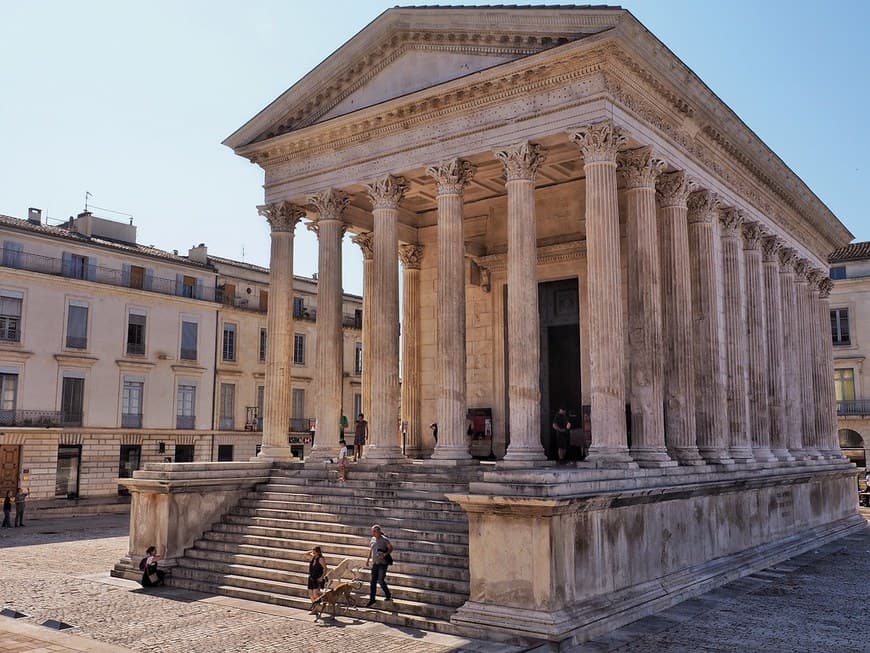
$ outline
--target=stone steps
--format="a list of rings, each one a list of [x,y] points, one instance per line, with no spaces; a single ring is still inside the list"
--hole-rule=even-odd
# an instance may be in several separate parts
[[[317,489],[321,505],[358,508],[367,507],[384,507],[388,498],[372,496],[367,493],[357,489],[341,487],[335,488],[329,493],[321,489]],[[249,497],[243,498],[240,502],[239,506],[262,506],[268,503],[274,503],[279,508],[285,505],[309,505],[311,492],[293,492],[297,486],[287,486],[287,490],[277,491],[270,489]],[[431,495],[424,500],[429,509],[451,514],[461,515],[463,511],[455,504],[449,501],[432,501]],[[388,506],[394,509],[415,508],[419,507],[421,500],[417,498],[409,499],[391,497]],[[269,488],[280,487],[273,485]]]

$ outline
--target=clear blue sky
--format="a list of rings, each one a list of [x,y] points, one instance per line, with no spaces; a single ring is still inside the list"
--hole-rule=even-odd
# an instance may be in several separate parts
[[[85,190],[93,193],[92,204],[134,215],[141,243],[182,251],[204,241],[212,254],[268,264],[268,229],[254,208],[262,202],[262,171],[221,145],[221,141],[396,1],[355,0],[308,2],[281,0],[150,0],[146,3],[118,0],[0,0],[0,213],[24,217],[29,206],[41,207],[50,218],[61,219],[82,210]],[[808,185],[860,240],[870,240],[870,223],[865,196],[870,190],[870,142],[866,122],[870,96],[870,1],[716,1],[621,2],[709,85]],[[316,240],[302,227],[297,232],[295,273],[308,275],[316,269]],[[359,250],[346,246],[346,291],[360,292]]]

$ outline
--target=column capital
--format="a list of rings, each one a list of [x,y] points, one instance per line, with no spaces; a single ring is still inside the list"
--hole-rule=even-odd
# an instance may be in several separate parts
[[[738,233],[738,229],[742,227],[746,220],[744,212],[740,209],[733,207],[726,207],[720,210],[719,219],[723,229],[722,234],[723,237],[736,237]]]
[[[319,225],[317,220],[313,220],[306,223],[306,229],[310,231],[316,235],[318,239],[320,235],[319,230]]]
[[[666,173],[659,176],[656,185],[657,196],[661,207],[666,208],[678,207],[685,208],[689,195],[697,189],[697,184],[686,175],[685,171],[678,171],[671,173]]]
[[[352,237],[351,240],[361,248],[364,260],[371,260],[373,257],[373,232],[362,232]]]
[[[610,120],[579,128],[570,132],[570,140],[581,149],[586,164],[599,162],[610,163],[615,163],[618,151],[628,141],[622,129],[614,125]]]
[[[545,159],[545,151],[541,145],[529,141],[525,141],[494,152],[494,156],[503,164],[507,181],[524,180],[533,181],[538,169]]]
[[[779,251],[779,261],[782,267],[782,272],[791,273],[794,271],[794,267],[797,260],[797,253],[793,248],[783,247]]]
[[[292,203],[288,201],[284,201],[258,206],[257,208],[259,215],[265,217],[271,228],[271,232],[292,232],[297,224],[306,214],[304,207]]]
[[[452,194],[461,195],[465,187],[474,175],[476,168],[473,164],[466,160],[458,158],[443,161],[436,165],[428,167],[426,171],[428,175],[434,178],[436,182],[438,195]]]
[[[760,223],[756,221],[746,221],[743,226],[742,232],[744,240],[744,249],[746,250],[757,251],[760,247],[761,239],[766,235]]]
[[[691,193],[687,199],[688,215],[688,219],[689,223],[713,223],[717,216],[720,201],[717,195],[707,189],[702,189]]]
[[[647,146],[618,153],[617,158],[618,172],[622,174],[626,182],[626,189],[645,188],[654,189],[657,177],[661,174],[666,165],[665,161],[656,157],[651,146]]]
[[[807,272],[806,275],[807,280],[809,283],[811,290],[815,291],[819,290],[819,283],[825,276],[824,272],[817,268],[810,267]]]
[[[402,199],[408,188],[407,180],[401,176],[388,175],[370,184],[366,185],[374,209],[396,209]]]
[[[333,219],[340,220],[343,212],[351,202],[349,196],[343,192],[333,189],[329,189],[313,195],[308,198],[309,203],[319,215],[318,220],[325,219]]]
[[[763,236],[761,245],[763,254],[764,262],[769,263],[779,263],[779,253],[784,246],[782,241],[778,237],[771,235]]]
[[[401,244],[398,249],[399,258],[402,264],[405,269],[420,269],[424,246],[417,244]]]
[[[819,291],[821,299],[828,299],[831,291],[834,285],[833,281],[827,277],[823,277],[819,282]]]
[[[802,258],[797,258],[793,264],[796,275],[796,281],[799,283],[804,283],[808,281],[808,274],[811,268],[811,265],[809,260]]]

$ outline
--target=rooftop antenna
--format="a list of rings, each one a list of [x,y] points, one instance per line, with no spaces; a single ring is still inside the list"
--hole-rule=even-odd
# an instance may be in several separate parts
[[[86,191],[85,196],[84,212],[87,213],[88,211],[88,199],[94,196],[88,191]]]
[[[243,263],[245,259],[245,248],[243,244],[241,252],[241,259]]]

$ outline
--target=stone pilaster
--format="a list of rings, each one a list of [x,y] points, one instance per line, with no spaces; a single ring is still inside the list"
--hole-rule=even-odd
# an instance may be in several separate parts
[[[342,279],[342,256],[341,245],[345,229],[341,215],[349,203],[349,198],[341,192],[331,189],[309,198],[309,202],[319,215],[316,222],[319,245],[318,256],[318,281],[316,375],[317,384],[316,407],[317,429],[313,446],[309,454],[313,460],[335,457],[339,450],[340,419],[342,411],[343,349]]]
[[[361,340],[362,350],[361,401],[362,410],[367,420],[371,410],[371,363],[370,359],[371,349],[372,316],[371,301],[373,290],[373,234],[369,232],[363,232],[353,237],[352,241],[360,247],[363,257],[363,281],[362,324],[362,336]]]
[[[800,396],[802,446],[806,459],[819,460],[823,458],[816,445],[815,402],[813,380],[814,350],[814,331],[807,318],[811,314],[812,308],[808,279],[807,275],[811,272],[809,261],[800,258],[795,264],[796,309],[797,345],[799,376],[798,384]]]
[[[775,462],[776,458],[770,451],[770,426],[768,396],[768,376],[767,372],[768,356],[766,312],[762,257],[760,243],[764,233],[759,223],[750,221],[743,225],[744,257],[746,273],[748,371],[749,420],[755,460],[759,462]]]
[[[721,264],[716,245],[717,234],[718,198],[708,190],[700,190],[691,194],[688,201],[688,226],[692,280],[692,299],[695,341],[696,433],[699,452],[707,462],[717,464],[734,464],[728,450],[726,383],[722,362],[721,323]]]
[[[371,338],[371,387],[372,399],[369,423],[369,440],[364,457],[382,462],[403,460],[399,439],[399,375],[398,254],[398,206],[407,188],[405,178],[388,175],[367,187],[373,206],[374,239],[373,254],[373,290],[372,294],[373,320]]]
[[[571,134],[571,139],[583,153],[586,178],[585,220],[586,224],[590,361],[592,443],[587,458],[587,462],[602,466],[636,466],[628,452],[625,422],[625,380],[624,376],[625,344],[620,261],[620,242],[616,166],[616,155],[627,140],[620,129],[608,121],[582,128]]]
[[[402,342],[401,419],[407,426],[405,446],[406,455],[410,457],[421,457],[422,450],[420,342],[420,270],[423,246],[415,244],[406,244],[399,247],[399,257],[403,265]]]
[[[806,457],[802,442],[802,420],[799,352],[800,344],[796,287],[794,266],[797,259],[795,250],[788,248],[779,250],[781,302],[782,306],[783,336],[784,409],[788,451],[795,460],[802,460]]]
[[[821,451],[826,458],[840,460],[844,458],[839,442],[837,430],[836,403],[834,387],[833,343],[830,334],[830,311],[829,296],[833,283],[830,278],[824,277],[818,283],[819,292],[818,296],[819,334],[820,355],[818,360],[819,392],[820,396],[817,413],[817,420]]]
[[[726,365],[726,389],[730,455],[736,462],[745,463],[754,461],[748,412],[747,383],[746,292],[746,276],[741,235],[744,218],[740,210],[727,207],[720,212],[723,277],[723,295]]]
[[[641,467],[668,467],[678,464],[668,456],[665,444],[663,406],[662,322],[660,268],[656,216],[656,200],[655,181],[665,166],[665,162],[655,157],[651,148],[646,147],[618,154],[618,169],[625,181],[627,216],[628,266],[628,322],[629,338],[631,429],[632,437],[631,456]]]
[[[768,400],[770,427],[770,445],[772,453],[780,461],[785,462],[794,461],[793,456],[789,453],[785,409],[785,394],[782,293],[780,279],[779,252],[782,246],[781,241],[773,235],[763,238],[762,247],[764,275],[768,355],[767,361],[768,375]]]
[[[494,153],[496,158],[503,164],[506,178],[507,206],[507,279],[508,287],[507,326],[509,390],[509,429],[510,441],[502,466],[521,466],[543,462],[546,458],[540,438],[540,390],[539,381],[540,359],[537,274],[536,218],[534,188],[535,175],[544,158],[544,152],[540,145],[524,142]]]
[[[698,453],[695,435],[695,391],[693,373],[694,365],[690,262],[687,226],[687,199],[695,186],[682,171],[661,175],[657,183],[662,283],[662,306],[665,439],[668,453],[682,465],[700,465],[705,463]]]
[[[268,220],[271,229],[270,272],[270,289],[272,297],[267,310],[267,333],[266,370],[262,446],[257,458],[268,460],[286,460],[291,458],[289,443],[289,432],[291,413],[291,384],[293,329],[292,296],[293,272],[293,246],[295,226],[305,214],[305,209],[287,202],[258,206],[258,212]]]
[[[468,161],[453,159],[427,169],[427,173],[435,179],[437,187],[438,219],[437,227],[438,241],[438,253],[437,370],[438,389],[437,408],[438,440],[431,460],[465,462],[472,461],[466,434],[467,407],[466,396],[466,359],[465,332],[466,318],[463,219],[463,190],[474,173],[474,168]],[[533,247],[535,242],[533,229],[532,234]]]

